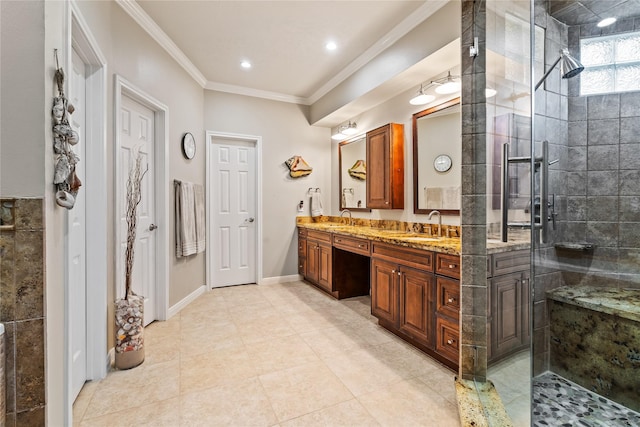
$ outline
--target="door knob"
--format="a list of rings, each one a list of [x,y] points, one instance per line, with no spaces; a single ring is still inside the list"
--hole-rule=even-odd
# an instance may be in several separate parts
[[[255,220],[253,217],[251,218],[246,219],[246,222],[253,223]]]
[[[148,229],[150,231],[152,231],[158,228],[158,226],[154,224],[151,224]]]

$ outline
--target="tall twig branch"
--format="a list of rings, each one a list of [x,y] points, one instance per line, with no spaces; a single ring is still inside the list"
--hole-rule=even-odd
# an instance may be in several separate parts
[[[137,208],[141,200],[141,183],[144,176],[148,170],[148,166],[143,172],[141,168],[142,157],[137,150],[134,155],[134,162],[129,171],[126,190],[126,200],[127,204],[126,211],[127,233],[127,240],[125,254],[125,300],[127,300],[131,292],[131,279],[133,268],[136,233],[137,221]]]

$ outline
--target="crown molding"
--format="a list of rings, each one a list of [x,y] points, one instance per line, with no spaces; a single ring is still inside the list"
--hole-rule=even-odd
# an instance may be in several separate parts
[[[184,53],[144,10],[139,6],[135,0],[115,0],[117,4],[147,32],[161,47],[165,49],[174,60],[185,69],[190,76],[203,88],[207,85],[207,80],[197,67],[194,65]]]
[[[449,2],[446,0],[433,0],[425,1],[415,12],[410,15],[341,71],[329,80],[310,96],[305,98],[291,95],[216,82],[209,81],[174,42],[138,4],[135,0],[115,0],[115,2],[163,48],[167,51],[172,58],[204,89],[255,97],[303,105],[311,105],[332,90],[346,79],[404,36],[443,6]]]
[[[344,68],[309,97],[305,99],[307,105],[313,104],[357,71],[376,57],[386,49],[395,43],[434,13],[445,5],[450,1],[444,0],[430,0],[425,2],[411,14],[352,62]]]
[[[205,87],[205,89],[248,96],[261,98],[284,102],[305,105],[309,105],[308,98],[299,97],[275,92],[267,91],[240,86],[208,81]]]

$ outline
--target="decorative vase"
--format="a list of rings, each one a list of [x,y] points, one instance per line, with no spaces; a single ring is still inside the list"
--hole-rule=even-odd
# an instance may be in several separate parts
[[[144,297],[133,294],[130,294],[128,299],[118,299],[115,303],[115,329],[116,333],[115,356],[115,368],[122,370],[130,369],[139,365],[143,362],[145,357],[144,350],[144,327],[143,319]]]

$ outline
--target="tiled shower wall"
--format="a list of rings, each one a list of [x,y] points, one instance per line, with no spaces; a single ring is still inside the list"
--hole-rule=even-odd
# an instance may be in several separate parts
[[[550,140],[550,160],[558,158],[560,162],[550,167],[550,193],[557,194],[557,229],[550,233],[549,243],[538,245],[535,256],[535,292],[533,326],[534,376],[549,369],[548,339],[549,333],[545,292],[564,285],[590,285],[640,288],[640,176],[640,93],[636,92],[586,96],[579,96],[580,76],[562,81],[558,69],[536,93],[535,141]],[[594,23],[568,27],[551,17],[545,9],[546,2],[535,0],[536,25],[545,29],[545,71],[557,58],[559,48],[568,47],[572,55],[580,58],[580,37],[614,34],[640,30],[640,19],[621,20],[609,28],[600,29]],[[594,243],[597,247],[592,253],[570,252],[555,249],[553,244],[561,241]]]
[[[567,285],[593,285],[626,288],[640,288],[640,91],[601,95],[579,96],[579,79],[573,79],[569,84],[569,152],[571,157],[568,205],[569,205],[566,239],[574,241],[588,241],[597,244],[593,256],[561,258],[571,271],[562,274]],[[578,25],[569,27],[569,48],[574,52],[579,52],[580,38],[640,31],[640,18],[620,20],[610,27],[602,29],[593,24]]]
[[[5,324],[6,382],[6,426],[45,426],[45,389],[44,304],[44,242],[43,203],[42,199],[15,199],[15,230],[0,231],[0,321]]]

